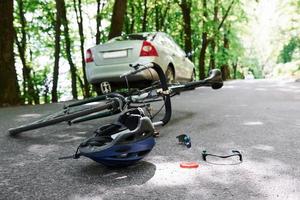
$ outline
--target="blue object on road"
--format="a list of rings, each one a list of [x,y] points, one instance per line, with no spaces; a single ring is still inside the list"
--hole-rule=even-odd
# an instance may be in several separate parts
[[[145,139],[131,143],[117,145],[113,145],[109,147],[105,148],[101,150],[94,149],[98,147],[93,146],[89,146],[81,147],[80,150],[80,155],[85,156],[93,160],[106,166],[113,167],[120,167],[129,166],[134,164],[143,158],[147,154],[151,151],[155,144],[154,138],[152,137],[147,137]]]
[[[183,135],[178,135],[176,138],[178,139],[180,144],[184,144],[187,148],[191,148],[191,140],[190,136],[186,135],[187,134],[181,134]]]
[[[88,157],[93,160],[106,166],[113,167],[120,167],[129,166],[134,164],[143,158],[151,151],[155,144],[154,136],[154,127],[150,119],[144,115],[142,108],[136,108],[130,110],[119,116],[117,122],[107,125],[101,127],[96,130],[95,135],[79,145],[75,154],[72,158],[76,159],[82,156]],[[70,158],[71,157],[65,157],[60,159]]]

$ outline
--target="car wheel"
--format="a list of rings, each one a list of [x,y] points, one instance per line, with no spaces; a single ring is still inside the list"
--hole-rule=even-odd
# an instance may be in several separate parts
[[[93,89],[97,94],[98,96],[102,95],[101,89],[99,84],[93,84],[92,87],[93,85]]]
[[[171,84],[175,82],[175,77],[173,69],[169,66],[168,67],[165,73],[166,79],[168,84]]]

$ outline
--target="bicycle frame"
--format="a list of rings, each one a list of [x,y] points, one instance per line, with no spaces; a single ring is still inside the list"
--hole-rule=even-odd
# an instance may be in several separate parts
[[[160,67],[160,66],[155,63],[150,63],[142,69],[137,69],[136,65],[134,71],[128,72],[124,75],[121,75],[121,77],[128,76],[149,68],[153,68],[157,73],[159,77],[160,81],[160,89],[152,90],[150,86],[147,90],[155,91],[157,97],[161,96],[164,99],[148,100],[146,99],[149,98],[149,92],[129,96],[125,97],[117,93],[112,93],[95,97],[77,102],[69,105],[65,107],[65,109],[90,103],[95,102],[102,101],[109,98],[123,98],[123,106],[118,107],[121,109],[113,109],[109,111],[86,116],[70,121],[70,124],[73,124],[90,120],[111,116],[119,113],[125,109],[125,105],[138,104],[146,104],[164,100],[165,108],[165,115],[163,119],[157,122],[154,122],[155,125],[163,125],[167,124],[171,117],[172,111],[170,98],[181,93],[182,92],[197,88],[198,87],[208,86],[214,89],[218,89],[223,86],[223,82],[221,76],[221,72],[218,70],[213,70],[208,78],[202,80],[186,83],[178,84],[174,84],[168,85],[164,73]],[[141,105],[131,106],[134,107],[141,107]],[[141,64],[137,66],[142,66]]]
[[[106,117],[117,114],[121,112],[134,104],[140,104],[134,107],[142,107],[148,104],[159,101],[164,101],[165,114],[162,119],[153,123],[154,126],[163,125],[162,126],[168,123],[172,114],[171,97],[180,93],[181,92],[193,89],[203,86],[210,86],[214,89],[222,88],[223,84],[220,70],[213,70],[209,77],[203,80],[180,84],[168,85],[163,71],[160,66],[155,63],[150,63],[146,65],[138,65],[133,66],[134,70],[126,73],[120,76],[121,78],[132,75],[150,68],[154,69],[157,73],[160,81],[158,85],[141,90],[138,94],[133,94],[126,97],[118,93],[112,93],[83,100],[64,106],[63,111],[32,123],[7,130],[11,135],[15,135],[21,132],[35,129],[63,122],[68,122],[69,125],[94,119]],[[99,102],[107,100],[106,104],[93,107],[93,108],[82,109],[78,111],[73,111],[70,109],[94,102]],[[163,99],[157,99],[161,97]]]

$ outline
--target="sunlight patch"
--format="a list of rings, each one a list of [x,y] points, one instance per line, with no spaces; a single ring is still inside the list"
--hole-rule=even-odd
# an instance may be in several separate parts
[[[41,156],[46,156],[47,154],[56,150],[59,148],[57,145],[32,145],[28,147],[27,150],[32,153],[37,154]]]
[[[86,137],[74,136],[70,136],[70,138],[59,141],[60,142],[64,143],[65,142],[70,142],[78,140],[81,140],[85,138]]]
[[[43,116],[40,114],[33,113],[31,114],[25,114],[19,115],[19,117],[24,118],[37,118]]]
[[[230,85],[226,85],[222,87],[225,88],[230,88],[228,89],[238,88],[236,86]]]
[[[156,170],[155,175],[146,183],[153,184],[159,186],[168,186],[183,185],[191,183],[193,183],[195,178],[196,178],[199,173],[199,170],[201,167],[194,169],[186,169],[180,168],[180,163],[178,162],[174,163],[167,162],[163,163],[156,164]]]
[[[259,91],[267,91],[267,89],[265,88],[257,88],[254,90]]]
[[[259,144],[252,147],[255,149],[267,151],[274,151],[274,147],[272,146],[265,145],[261,144]]]
[[[251,126],[262,125],[265,123],[258,121],[251,121],[249,122],[244,122],[243,125]]]

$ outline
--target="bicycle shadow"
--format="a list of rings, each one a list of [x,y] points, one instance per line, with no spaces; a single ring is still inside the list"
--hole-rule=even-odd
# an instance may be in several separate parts
[[[180,111],[174,110],[173,109],[172,114],[170,121],[169,120],[168,125],[178,124],[180,122],[185,121],[194,117],[197,113],[196,112],[184,111]],[[164,112],[161,113],[160,112],[158,116],[157,114],[156,120],[161,119],[163,118],[164,114]]]
[[[69,172],[69,175],[73,177],[73,179],[81,183],[90,184],[99,184],[107,186],[115,186],[119,187],[133,185],[141,185],[145,183],[149,180],[154,176],[156,170],[156,166],[149,162],[145,161],[141,161],[134,165],[123,168],[108,168],[104,166],[94,162],[90,164],[83,163],[85,165],[77,165],[76,168]]]

